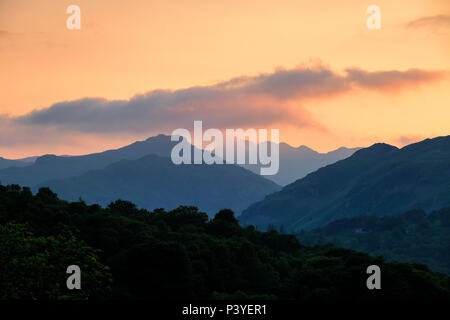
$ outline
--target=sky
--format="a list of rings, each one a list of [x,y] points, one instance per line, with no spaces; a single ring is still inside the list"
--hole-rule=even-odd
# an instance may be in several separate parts
[[[202,120],[204,128],[233,128],[280,129],[280,140],[295,146],[306,145],[318,151],[325,152],[341,147],[369,146],[377,142],[386,142],[400,147],[427,138],[449,134],[450,105],[450,0],[348,0],[344,1],[324,0],[307,1],[299,0],[168,0],[162,1],[126,0],[0,0],[0,157],[17,158],[46,154],[82,154],[114,148],[160,133],[170,134],[176,128],[193,129],[193,120]],[[66,28],[67,6],[77,4],[81,11],[81,30],[70,30]],[[368,5],[378,5],[381,13],[381,30],[371,30],[366,27]]]

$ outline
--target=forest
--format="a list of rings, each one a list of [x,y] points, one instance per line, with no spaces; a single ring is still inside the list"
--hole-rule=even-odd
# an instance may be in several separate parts
[[[0,186],[0,295],[0,299],[80,300],[91,299],[97,300],[112,299],[128,300],[143,299],[210,299],[337,300],[450,299],[450,278],[444,274],[431,271],[426,265],[401,262],[388,262],[382,257],[327,245],[319,246],[304,246],[292,235],[283,234],[276,231],[262,232],[251,226],[241,227],[231,210],[223,209],[210,218],[195,207],[182,206],[170,211],[159,209],[151,211],[137,208],[133,203],[122,200],[114,201],[104,208],[98,205],[88,205],[81,199],[75,202],[62,201],[49,188],[42,188],[34,195],[29,188],[16,185]],[[367,290],[367,266],[376,264],[381,268],[382,290]],[[77,264],[81,270],[81,290],[69,290],[66,286],[66,267]]]
[[[421,209],[410,210],[398,215],[378,217],[374,216],[360,216],[342,219],[330,223],[324,227],[307,232],[300,232],[297,236],[300,241],[306,244],[315,245],[331,243],[336,246],[350,248],[376,255],[383,255],[388,261],[402,261],[425,264],[435,271],[450,274],[450,207],[439,209],[428,213]]]

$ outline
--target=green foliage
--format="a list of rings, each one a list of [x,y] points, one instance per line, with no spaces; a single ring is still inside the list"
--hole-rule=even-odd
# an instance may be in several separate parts
[[[222,210],[211,220],[196,208],[183,206],[168,212],[160,208],[151,212],[136,208],[135,204],[117,200],[106,208],[95,205],[88,205],[82,201],[69,203],[58,199],[50,190],[43,189],[34,197],[28,189],[16,186],[0,187],[0,210],[1,290],[1,298],[58,299],[112,298],[125,299],[180,299],[184,298],[211,299],[352,299],[449,298],[449,277],[432,272],[422,265],[399,264],[387,263],[381,258],[346,249],[337,249],[329,246],[307,247],[300,244],[294,236],[279,233],[274,229],[269,232],[259,232],[253,227],[240,228],[231,210]],[[66,267],[76,263],[82,268],[82,290],[73,292],[65,289]],[[383,269],[383,291],[366,289],[366,267],[374,263]]]
[[[298,234],[298,239],[303,243],[313,245],[331,243],[337,246],[350,248],[376,255],[383,255],[390,261],[400,261],[425,264],[433,270],[450,274],[450,208],[443,208],[428,215],[422,210],[411,210],[399,215],[382,217],[368,216],[362,216],[338,220],[331,223],[322,228]],[[420,268],[419,264],[415,264],[416,268]]]
[[[37,237],[32,233],[28,231],[26,225],[11,223],[0,225],[0,275],[0,299],[75,299],[102,298],[109,293],[110,289],[111,276],[109,272],[109,268],[100,263],[96,250],[88,246],[84,242],[77,239],[72,235],[43,236]],[[83,290],[69,290],[65,284],[67,276],[66,269],[71,264],[77,264],[83,271]]]

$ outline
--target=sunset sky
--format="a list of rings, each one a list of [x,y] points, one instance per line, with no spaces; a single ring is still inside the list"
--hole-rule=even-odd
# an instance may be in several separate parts
[[[384,142],[400,146],[426,138],[450,134],[450,0],[344,0],[272,0],[148,0],[0,0],[0,157],[15,158],[46,154],[81,154],[114,148],[160,133],[170,134],[176,128],[192,129],[194,120],[202,120],[204,128],[280,128],[280,140],[295,146],[306,145],[323,153],[339,147],[368,146],[376,142]],[[81,30],[68,30],[66,9],[71,3],[81,7]],[[373,3],[381,8],[381,30],[368,30],[366,8]]]

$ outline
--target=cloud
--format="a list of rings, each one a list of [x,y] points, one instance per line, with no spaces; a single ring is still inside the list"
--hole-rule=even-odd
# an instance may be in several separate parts
[[[394,139],[394,143],[399,146],[401,147],[414,143],[424,140],[427,137],[421,136],[410,135],[406,136],[401,136]]]
[[[54,144],[63,143],[71,134],[62,132],[58,128],[49,126],[33,126],[17,123],[14,118],[8,116],[0,115],[0,146],[5,147],[11,147],[21,145]]]
[[[413,86],[428,82],[437,80],[445,76],[446,72],[435,71],[435,72],[418,69],[409,69],[405,71],[396,71],[398,70],[369,72],[356,68],[348,68],[346,71],[348,80],[362,87],[379,90],[397,90],[403,87]]]
[[[111,135],[103,134],[76,133],[56,127],[52,126],[34,126],[19,124],[10,117],[0,115],[0,148],[1,152],[0,156],[13,159],[26,157],[32,155],[36,156],[46,154],[70,154],[74,155],[102,151],[106,149],[112,149],[129,144],[137,140],[142,140],[149,137],[147,135],[139,136],[123,133],[117,136],[112,137]]]
[[[290,124],[299,127],[308,127],[321,130],[325,130],[301,105],[312,99],[327,99],[339,94],[359,89],[388,91],[404,89],[408,87],[437,80],[443,77],[444,72],[413,69],[402,71],[392,70],[371,72],[356,68],[347,68],[343,74],[336,73],[325,66],[301,67],[293,69],[278,69],[274,72],[235,78],[209,86],[200,86],[177,90],[157,90],[135,96],[128,100],[108,100],[101,98],[88,98],[57,103],[52,106],[9,120],[21,127],[40,126],[57,128],[61,131],[109,134],[134,133],[154,133],[163,132],[168,133],[177,128],[191,128],[194,120],[203,120],[206,126],[215,128],[260,127],[269,127],[275,124]]]
[[[405,24],[405,27],[409,28],[413,28],[432,27],[445,28],[450,27],[450,15],[434,15],[436,16],[431,16],[423,17],[410,21]]]

